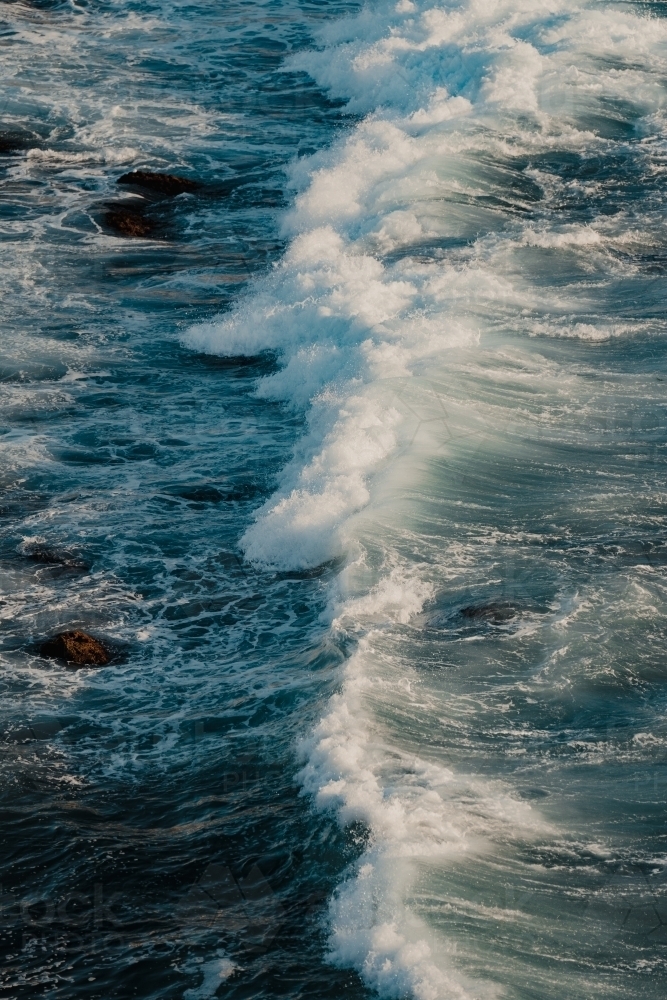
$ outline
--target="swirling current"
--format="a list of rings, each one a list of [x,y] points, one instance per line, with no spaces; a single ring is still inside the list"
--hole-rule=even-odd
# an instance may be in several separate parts
[[[2,3],[0,141],[0,616],[1,750],[0,995],[10,998],[336,998],[398,1000],[549,1000],[658,998],[667,988],[667,225],[667,24],[663,4],[584,0],[194,0],[20,0]],[[109,664],[77,669],[43,652],[47,638],[74,628],[93,634],[109,650]]]

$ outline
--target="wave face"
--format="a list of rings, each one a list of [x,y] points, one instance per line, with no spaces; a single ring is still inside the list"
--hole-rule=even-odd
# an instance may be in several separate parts
[[[665,229],[667,27],[658,6],[533,0],[433,2],[376,3],[319,31],[317,50],[298,52],[290,61],[357,117],[341,138],[292,167],[293,207],[284,218],[287,253],[226,315],[190,328],[183,341],[189,348],[221,355],[276,354],[281,365],[257,381],[257,396],[305,415],[306,426],[277,485],[241,538],[245,558],[266,571],[296,571],[344,561],[328,599],[332,635],[354,649],[341,670],[339,689],[303,747],[299,781],[317,810],[335,814],[365,845],[331,899],[328,921],[330,962],[355,969],[370,989],[395,998],[647,996],[665,981],[665,671]]]

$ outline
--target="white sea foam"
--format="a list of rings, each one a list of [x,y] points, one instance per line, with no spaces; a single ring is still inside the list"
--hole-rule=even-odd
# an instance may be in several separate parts
[[[404,902],[413,886],[420,862],[440,866],[458,858],[487,853],[495,840],[541,836],[549,832],[548,826],[531,806],[511,795],[501,782],[455,773],[450,769],[391,747],[389,732],[374,716],[370,705],[393,683],[385,661],[374,647],[374,632],[368,633],[346,665],[340,693],[333,697],[328,712],[302,747],[305,764],[298,778],[319,809],[335,811],[341,825],[361,824],[371,831],[371,842],[359,862],[354,875],[340,887],[330,906],[330,959],[340,965],[352,965],[385,997],[401,997],[408,991],[421,1000],[435,1000],[439,997],[474,997],[496,995],[492,984],[469,983],[454,969],[441,942]],[[348,602],[334,627],[345,627],[345,620],[406,620],[433,593],[426,583],[395,568],[365,597]],[[404,671],[398,680],[404,700],[417,698]]]
[[[236,969],[234,963],[220,950],[214,959],[202,963],[198,966],[193,962],[188,963],[184,968],[187,972],[200,972],[203,978],[201,984],[197,987],[186,990],[183,994],[183,1000],[208,1000],[215,996],[222,982],[229,978]]]
[[[123,147],[118,149],[104,150],[92,150],[78,153],[62,152],[56,150],[35,148],[28,151],[26,156],[27,162],[37,162],[42,166],[66,167],[101,163],[108,165],[114,165],[132,162],[136,157],[138,151],[133,147]]]
[[[599,248],[610,236],[589,225],[569,225],[556,232],[489,215],[475,205],[463,213],[458,203],[493,194],[474,158],[525,154],[601,141],[572,126],[574,85],[578,101],[602,93],[607,98],[656,101],[654,77],[634,66],[605,71],[592,64],[602,54],[645,61],[651,70],[661,57],[664,24],[614,10],[613,15],[566,2],[529,1],[522,3],[375,6],[355,18],[328,26],[322,34],[323,51],[301,54],[292,60],[335,95],[347,97],[351,111],[372,113],[342,142],[293,168],[298,195],[284,226],[295,237],[284,260],[229,317],[190,329],[184,342],[197,349],[229,355],[273,350],[282,358],[282,371],[261,381],[258,393],[310,409],[309,430],[275,497],[262,508],[242,543],[249,559],[286,568],[315,564],[342,552],[344,523],[371,498],[368,478],[398,445],[403,415],[394,402],[384,407],[382,388],[388,379],[413,375],[427,363],[444,364],[448,349],[473,341],[485,320],[480,304],[487,299],[490,313],[513,299],[518,310],[540,307],[527,332],[601,340],[618,332],[604,324],[572,317],[572,303],[547,289],[533,290],[512,267],[510,253],[514,245],[558,250]],[[479,238],[466,264],[400,262],[383,264],[377,256],[452,237],[472,242],[481,224],[490,234]],[[492,230],[500,224],[505,233],[499,241]]]
[[[619,216],[595,223],[555,222],[551,216],[523,221],[537,196],[528,188],[506,183],[519,159],[548,206],[562,196],[598,196],[594,183],[555,179],[531,161],[550,152],[603,151],[609,145],[595,125],[612,102],[627,102],[642,116],[659,115],[664,99],[659,79],[666,69],[667,23],[619,9],[562,0],[402,2],[367,6],[357,17],[325,26],[317,52],[303,53],[291,60],[363,119],[345,138],[293,168],[294,205],[284,222],[292,243],[281,265],[254,287],[232,315],[190,329],[184,342],[195,349],[228,355],[275,351],[282,368],[259,382],[257,392],[308,412],[308,429],[274,494],[240,542],[249,560],[279,568],[310,567],[345,552],[364,558],[353,515],[373,501],[377,472],[414,440],[413,409],[396,386],[432,371],[443,371],[457,351],[470,350],[481,336],[506,328],[532,336],[571,336],[593,341],[635,333],[642,323],[611,321],[596,284],[582,281],[574,294],[547,279],[558,255],[577,254],[582,274],[599,266],[593,255],[602,255],[609,274],[631,273],[632,263],[609,257],[609,246],[637,241],[636,221]],[[339,628],[365,634],[345,670],[340,690],[304,749],[301,782],[318,808],[334,811],[342,824],[361,823],[370,830],[370,847],[331,903],[331,957],[354,968],[385,997],[399,997],[410,991],[421,1000],[484,995],[494,988],[465,982],[405,902],[420,857],[434,864],[488,850],[498,841],[544,836],[549,830],[535,809],[514,797],[502,783],[461,774],[397,749],[371,709],[388,678],[373,643],[378,625],[409,619],[431,594],[425,581],[403,575],[393,565],[375,588],[345,600],[346,575],[339,582]],[[526,273],[520,255],[529,252],[534,270]]]

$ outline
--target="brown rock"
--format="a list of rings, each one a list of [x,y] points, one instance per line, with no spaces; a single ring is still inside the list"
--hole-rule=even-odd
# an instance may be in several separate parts
[[[193,192],[199,189],[200,185],[196,182],[176,175],[164,174],[143,170],[128,172],[121,176],[116,183],[120,184],[140,187],[172,197],[185,192]]]
[[[76,630],[57,634],[42,645],[39,653],[45,657],[59,659],[78,666],[89,665],[106,665],[109,661],[109,654],[102,644],[96,639],[83,631]]]
[[[142,211],[120,205],[109,209],[104,216],[104,221],[107,227],[125,236],[139,238],[148,236],[155,228],[154,223],[143,215]]]

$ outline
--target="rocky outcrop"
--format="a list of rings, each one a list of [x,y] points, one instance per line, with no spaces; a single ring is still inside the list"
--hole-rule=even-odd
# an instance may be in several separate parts
[[[76,630],[59,633],[43,644],[40,649],[40,653],[43,657],[58,659],[77,666],[102,666],[108,664],[110,657],[108,652],[99,640],[82,631]]]
[[[165,174],[144,170],[136,170],[123,175],[118,179],[117,184],[139,187],[160,194],[171,197],[184,193],[192,193],[200,188],[200,184],[187,178],[169,174]]]
[[[180,176],[143,170],[138,170],[123,175],[118,179],[117,184],[136,188],[138,196],[130,200],[107,203],[101,219],[104,228],[116,235],[133,238],[147,238],[158,239],[163,238],[170,229],[170,213],[164,200],[185,193],[190,193],[199,189],[200,185],[196,182]]]

